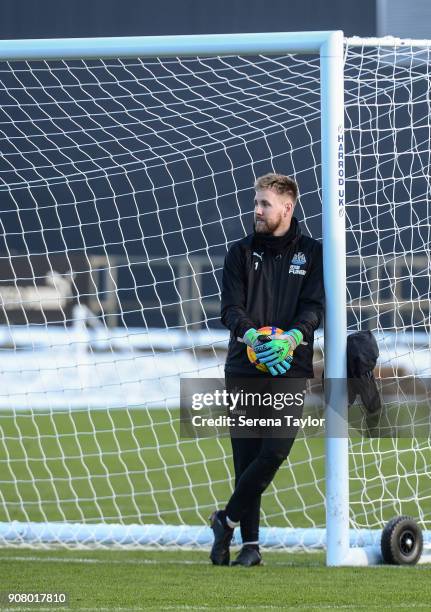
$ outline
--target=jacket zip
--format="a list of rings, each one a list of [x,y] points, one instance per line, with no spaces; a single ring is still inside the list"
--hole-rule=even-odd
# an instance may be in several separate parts
[[[272,319],[272,324],[276,324],[277,320],[278,308],[278,302],[281,272],[283,255],[282,254],[278,254],[273,257],[274,261],[275,271],[275,285],[273,298]]]

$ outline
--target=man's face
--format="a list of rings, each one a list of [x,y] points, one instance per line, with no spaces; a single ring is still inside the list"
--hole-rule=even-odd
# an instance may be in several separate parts
[[[287,194],[278,194],[274,189],[265,189],[256,191],[254,203],[254,221],[256,233],[271,234],[283,232],[288,230],[293,212],[293,203],[291,197]]]

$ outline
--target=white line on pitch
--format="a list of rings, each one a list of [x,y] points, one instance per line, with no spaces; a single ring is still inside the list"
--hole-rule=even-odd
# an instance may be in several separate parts
[[[205,560],[195,560],[185,559],[177,560],[137,559],[126,559],[122,560],[118,559],[109,560],[109,559],[65,557],[10,556],[2,557],[0,554],[0,561],[14,561],[47,562],[58,562],[82,564],[116,564],[121,565],[125,564],[136,565],[162,565],[166,564],[175,565],[205,565],[210,566],[210,562]],[[286,561],[287,562],[271,561],[270,566],[299,567],[298,563]],[[307,563],[305,567],[322,567],[321,563],[312,562],[314,563]]]
[[[178,561],[172,560],[160,561],[152,559],[127,559],[121,560],[115,559],[111,560],[107,559],[90,558],[62,557],[10,556],[0,557],[0,561],[14,561],[47,562],[54,562],[75,563],[79,564],[83,563],[92,564],[129,564],[133,565],[152,564],[160,565],[161,564],[177,564],[200,565],[208,565],[210,562],[195,560],[184,560]]]

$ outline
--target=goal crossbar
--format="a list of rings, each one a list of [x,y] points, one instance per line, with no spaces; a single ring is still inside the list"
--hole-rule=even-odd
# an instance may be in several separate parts
[[[309,33],[305,32],[289,33],[283,32],[267,33],[164,36],[148,36],[84,38],[4,40],[0,42],[0,60],[6,61],[93,59],[151,57],[181,57],[205,55],[248,55],[284,53],[300,53],[307,54],[320,53],[325,45],[342,44],[342,33],[337,31],[332,32],[318,31]]]

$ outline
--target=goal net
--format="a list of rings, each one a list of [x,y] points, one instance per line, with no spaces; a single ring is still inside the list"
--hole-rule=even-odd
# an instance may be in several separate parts
[[[300,186],[300,198],[296,212],[305,233],[322,238],[320,73],[318,56],[279,54],[275,55],[178,58],[11,61],[0,64],[0,227],[0,544],[19,545],[23,543],[208,545],[207,515],[225,503],[233,487],[231,450],[227,438],[181,439],[179,433],[179,376],[222,377],[228,337],[219,320],[221,271],[227,248],[252,230],[254,179],[272,170],[294,176]],[[345,121],[348,330],[373,330],[380,348],[379,375],[385,379],[425,379],[430,373],[430,268],[430,148],[429,47],[352,40],[345,45]],[[408,436],[350,439],[350,521],[353,542],[375,538],[386,521],[399,514],[412,515],[426,531],[431,523],[430,439]],[[324,438],[300,437],[263,499],[262,542],[272,546],[322,546],[325,526]],[[397,409],[412,405],[415,399],[399,386],[388,402]],[[321,330],[317,334],[315,358],[316,378],[322,375],[325,339]]]

